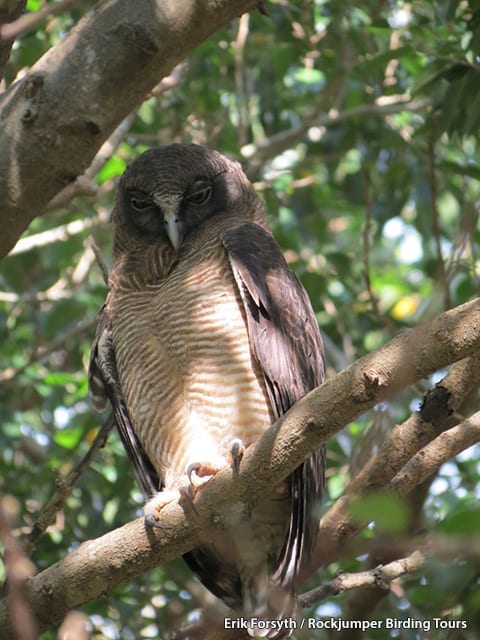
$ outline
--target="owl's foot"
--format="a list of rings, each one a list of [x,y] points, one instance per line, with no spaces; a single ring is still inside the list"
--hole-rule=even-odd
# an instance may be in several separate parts
[[[226,461],[220,458],[216,461],[195,462],[188,465],[187,470],[187,476],[189,481],[189,485],[194,494],[197,488],[206,482],[210,478],[220,471],[225,465]],[[243,457],[245,449],[243,442],[240,439],[234,438],[231,443],[229,455],[231,465],[234,471],[238,472],[240,462]]]
[[[217,465],[210,462],[195,462],[188,465],[187,470],[187,475],[189,482],[191,488],[195,491],[195,489],[217,473],[221,469],[221,465]],[[196,481],[194,477],[198,478]]]
[[[146,524],[153,527],[163,529],[170,529],[171,527],[162,525],[159,523],[161,510],[168,504],[174,502],[178,502],[182,494],[180,491],[172,490],[158,492],[154,497],[147,502],[144,508],[144,519]]]

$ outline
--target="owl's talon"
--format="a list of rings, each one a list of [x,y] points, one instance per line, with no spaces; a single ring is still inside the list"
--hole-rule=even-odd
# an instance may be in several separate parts
[[[245,447],[241,439],[233,439],[231,445],[230,454],[232,467],[234,472],[238,473],[239,469],[240,463],[244,455]]]
[[[201,463],[197,462],[196,463],[192,463],[188,465],[187,470],[187,475],[189,482],[189,486],[194,486],[194,483],[192,478],[192,474],[198,475],[198,472],[201,468]]]
[[[146,513],[144,517],[144,521],[147,526],[164,530],[167,529],[172,529],[172,527],[167,525],[162,525],[155,517],[152,513]]]
[[[192,484],[186,487],[182,487],[180,490],[180,495],[185,499],[196,514],[198,515],[198,513],[194,503],[194,499],[196,491],[196,487]]]
[[[221,466],[216,466],[212,463],[206,462],[195,462],[188,465],[186,473],[191,487],[196,488],[205,482],[209,478],[214,475],[220,470]],[[199,482],[195,482],[194,477],[201,479],[203,479]]]

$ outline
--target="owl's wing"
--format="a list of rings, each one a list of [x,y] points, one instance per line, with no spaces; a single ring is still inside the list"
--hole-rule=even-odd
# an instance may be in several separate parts
[[[142,447],[135,433],[122,393],[118,375],[114,348],[111,335],[111,322],[105,304],[99,312],[99,321],[95,338],[92,349],[88,373],[90,394],[93,406],[99,411],[103,411],[110,401],[117,428],[134,470],[136,479],[146,498],[153,496],[160,488],[159,478]]]
[[[229,257],[245,310],[252,353],[263,373],[274,414],[277,419],[302,397],[324,381],[325,370],[323,345],[317,322],[307,293],[289,267],[275,240],[267,231],[255,224],[248,223],[226,233],[222,238]],[[318,525],[318,509],[324,487],[324,447],[321,447],[307,458],[290,476],[291,516],[288,533],[278,563],[274,577],[283,585],[291,584],[303,564],[309,557],[315,542]]]

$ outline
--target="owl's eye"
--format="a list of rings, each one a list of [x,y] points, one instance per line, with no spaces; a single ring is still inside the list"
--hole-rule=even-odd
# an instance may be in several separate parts
[[[147,198],[145,198],[133,196],[130,201],[133,208],[138,211],[143,211],[153,206],[153,204],[151,200]]]
[[[211,185],[203,182],[195,185],[191,192],[186,196],[186,200],[190,203],[194,204],[199,205],[205,204],[210,198],[212,193],[212,189]]]

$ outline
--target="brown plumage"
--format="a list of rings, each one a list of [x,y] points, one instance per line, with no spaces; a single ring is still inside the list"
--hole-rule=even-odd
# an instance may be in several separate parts
[[[189,485],[191,472],[207,477],[229,462],[238,447],[248,447],[281,415],[324,379],[323,345],[308,295],[289,268],[267,225],[263,205],[239,164],[201,146],[176,144],[144,152],[127,170],[121,180],[112,215],[115,263],[109,280],[109,292],[101,314],[90,367],[90,386],[94,405],[102,410],[110,400],[121,436],[144,494],[149,500],[160,491],[177,491]],[[206,586],[231,607],[273,620],[292,614],[295,579],[310,554],[318,525],[318,505],[322,495],[324,471],[324,448],[311,455],[288,479],[263,497],[251,513],[233,510],[229,529],[184,557]],[[153,523],[162,503],[162,494],[147,503],[148,522]],[[267,637],[280,638],[286,633],[271,628]]]

